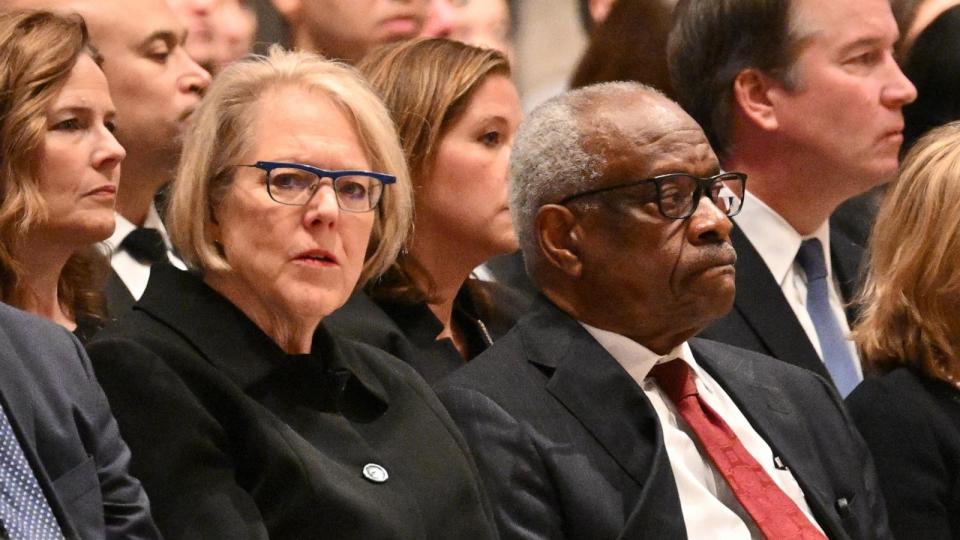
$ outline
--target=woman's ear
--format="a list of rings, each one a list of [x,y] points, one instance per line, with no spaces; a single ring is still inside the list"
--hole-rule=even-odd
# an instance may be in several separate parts
[[[218,246],[222,245],[221,229],[217,213],[217,207],[211,202],[208,207],[209,220],[206,228],[207,230],[207,234],[213,243]]]
[[[539,208],[536,220],[536,228],[540,250],[545,261],[567,276],[574,278],[580,277],[583,265],[580,259],[580,247],[582,240],[582,231],[579,225],[575,214],[566,206],[554,204],[549,204]]]

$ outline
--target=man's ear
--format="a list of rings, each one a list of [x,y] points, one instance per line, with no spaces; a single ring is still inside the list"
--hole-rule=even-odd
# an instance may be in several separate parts
[[[303,0],[270,0],[273,6],[278,13],[284,20],[289,21],[293,20],[294,17],[298,15],[301,10]]]
[[[776,115],[775,103],[771,98],[771,93],[780,89],[782,85],[776,80],[756,69],[748,68],[740,72],[733,81],[733,98],[736,105],[743,117],[764,131],[772,131],[778,128],[778,121]]]
[[[536,228],[539,246],[544,260],[566,275],[573,278],[579,278],[582,272],[583,265],[580,258],[582,237],[582,230],[574,213],[566,206],[554,204],[549,204],[539,208],[536,220]]]

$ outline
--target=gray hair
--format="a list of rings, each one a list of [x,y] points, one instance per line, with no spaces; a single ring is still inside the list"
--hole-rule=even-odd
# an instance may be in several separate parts
[[[274,45],[266,56],[255,56],[231,64],[217,76],[194,115],[192,126],[186,134],[177,176],[171,186],[167,222],[172,240],[184,262],[193,269],[224,271],[231,269],[215,240],[211,229],[213,221],[212,208],[221,202],[232,182],[235,166],[254,144],[256,136],[252,128],[260,98],[277,89],[298,88],[321,93],[334,101],[355,126],[360,143],[373,169],[396,176],[397,181],[387,189],[375,211],[374,223],[360,284],[377,276],[390,266],[404,243],[412,222],[412,187],[403,153],[390,115],[375,92],[353,67],[306,52],[290,52]]]
[[[612,82],[597,84],[570,91],[555,97],[536,108],[522,124],[517,134],[509,164],[509,201],[515,229],[530,274],[534,262],[539,259],[536,219],[539,208],[546,204],[555,203],[567,196],[592,187],[601,176],[606,162],[605,157],[586,151],[585,142],[597,135],[608,133],[616,128],[608,122],[598,121],[590,116],[626,96],[642,93],[664,96],[657,89],[635,82]]]

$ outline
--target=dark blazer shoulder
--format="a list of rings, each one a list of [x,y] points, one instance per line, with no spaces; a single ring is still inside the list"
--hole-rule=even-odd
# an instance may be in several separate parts
[[[746,363],[750,365],[751,375],[773,382],[783,383],[801,381],[810,384],[832,388],[829,382],[819,373],[785,362],[775,362],[776,358],[766,354],[715,340],[699,337],[689,339],[690,347],[696,356],[702,355],[715,365],[720,366],[727,373],[735,373],[735,369],[742,369],[741,363]]]
[[[385,351],[393,351],[396,347],[396,340],[402,335],[402,331],[395,321],[387,314],[382,307],[363,291],[356,291],[343,306],[327,317],[323,323],[332,333],[357,341],[368,344]]]
[[[67,537],[144,538],[159,537],[151,516],[147,499],[139,482],[128,473],[130,452],[123,440],[105,397],[96,379],[86,353],[72,333],[57,325],[0,303],[0,357],[5,375],[0,383],[0,393],[9,419]]]
[[[846,399],[851,414],[875,459],[882,489],[888,504],[891,527],[897,538],[947,539],[960,537],[960,391],[942,382],[929,379],[903,366],[880,376],[867,378]]]

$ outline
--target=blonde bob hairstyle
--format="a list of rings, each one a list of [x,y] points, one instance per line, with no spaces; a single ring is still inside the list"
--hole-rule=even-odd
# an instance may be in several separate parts
[[[47,110],[65,84],[80,56],[87,53],[99,65],[101,57],[89,44],[88,31],[83,19],[77,15],[63,15],[37,10],[11,10],[0,15],[0,300],[22,308],[24,269],[16,257],[17,248],[30,249],[20,239],[49,218],[46,202],[39,191],[47,121]],[[82,315],[98,318],[105,316],[104,301],[99,291],[107,262],[93,245],[73,254],[61,271],[58,282],[58,298],[74,317]]]
[[[960,382],[960,258],[960,122],[954,122],[933,130],[919,140],[905,157],[898,180],[892,185],[881,206],[872,232],[868,253],[867,280],[859,300],[864,307],[853,335],[869,368],[883,372],[902,366],[910,367],[932,379]]]
[[[359,282],[361,286],[390,266],[405,241],[411,222],[411,189],[405,161],[392,121],[382,102],[353,68],[306,52],[288,52],[275,45],[266,56],[256,56],[229,65],[216,77],[195,114],[193,124],[186,134],[178,172],[171,188],[167,218],[171,239],[188,266],[197,270],[229,271],[230,267],[214,240],[211,231],[212,211],[227,193],[237,164],[252,149],[256,136],[252,130],[258,103],[261,97],[278,89],[295,88],[320,93],[331,98],[354,123],[365,154],[374,170],[396,176],[397,183],[387,186],[377,208],[366,259]]]
[[[475,90],[490,75],[511,76],[510,63],[500,51],[475,47],[451,40],[434,38],[412,40],[384,46],[369,52],[357,66],[383,98],[394,119],[416,189],[429,181],[440,140],[465,111]],[[432,280],[414,259],[404,253],[371,292],[374,296],[404,300],[411,303],[429,300],[432,295]]]

